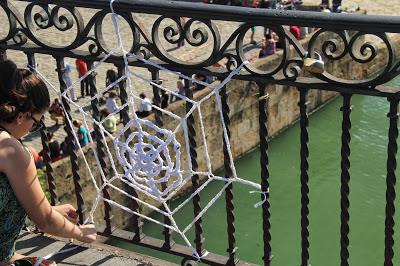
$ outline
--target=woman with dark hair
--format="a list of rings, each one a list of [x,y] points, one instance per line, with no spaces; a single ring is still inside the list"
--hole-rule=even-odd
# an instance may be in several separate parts
[[[28,257],[15,253],[15,243],[24,224],[27,215],[43,232],[64,238],[74,238],[80,241],[89,243],[96,240],[96,228],[92,225],[76,225],[77,219],[76,210],[70,205],[51,206],[46,198],[38,180],[36,168],[31,155],[20,139],[31,131],[38,130],[42,125],[42,119],[50,104],[49,93],[43,81],[36,75],[28,70],[20,69],[11,61],[0,62],[0,218],[0,265],[32,263],[39,259],[35,257]],[[44,259],[40,265],[56,265]]]

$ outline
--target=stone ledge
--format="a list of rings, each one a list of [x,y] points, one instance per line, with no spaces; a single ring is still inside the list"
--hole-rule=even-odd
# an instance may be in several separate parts
[[[35,234],[23,231],[20,236],[16,244],[16,249],[18,253],[30,256],[43,256],[75,246],[78,246],[78,248],[69,252],[55,255],[51,259],[57,262],[57,266],[81,265],[79,266],[90,265],[119,266],[132,265],[143,266],[147,265],[156,266],[175,266],[178,265],[158,259],[104,244],[105,238],[99,236],[99,241],[93,244],[72,244],[68,243],[64,240],[40,234]]]

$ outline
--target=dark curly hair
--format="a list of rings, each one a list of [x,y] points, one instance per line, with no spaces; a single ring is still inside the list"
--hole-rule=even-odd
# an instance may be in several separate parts
[[[24,112],[29,112],[33,114],[46,111],[50,105],[50,98],[48,90],[44,82],[37,75],[26,69],[18,69],[15,63],[10,60],[0,62],[0,122],[10,123],[15,120],[19,113]]]

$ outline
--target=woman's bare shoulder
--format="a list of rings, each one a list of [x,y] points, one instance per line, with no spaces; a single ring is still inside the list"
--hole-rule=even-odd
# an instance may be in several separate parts
[[[11,136],[7,133],[3,132],[4,133],[0,133],[0,172],[10,165],[11,162],[17,162],[22,165],[29,163],[30,157],[29,153],[19,141]]]

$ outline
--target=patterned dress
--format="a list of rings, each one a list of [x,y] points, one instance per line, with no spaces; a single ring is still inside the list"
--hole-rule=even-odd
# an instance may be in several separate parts
[[[15,247],[15,243],[18,237],[20,232],[24,225],[26,217],[26,212],[20,204],[7,178],[4,174],[0,173],[0,261],[8,260],[14,255]]]

